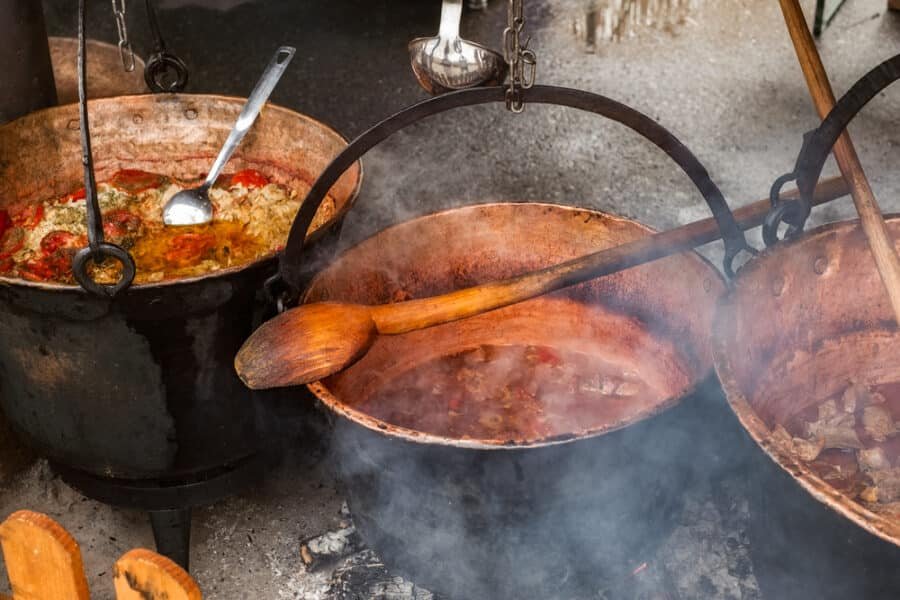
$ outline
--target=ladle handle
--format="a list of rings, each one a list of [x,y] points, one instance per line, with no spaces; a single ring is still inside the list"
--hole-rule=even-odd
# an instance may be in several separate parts
[[[251,93],[226,141],[212,166],[203,186],[208,188],[213,185],[224,167],[251,127],[295,54],[296,49],[289,46],[283,46],[277,50]]]
[[[492,103],[505,103],[506,87],[486,87],[455,91],[417,103],[380,122],[354,140],[338,155],[320,175],[308,193],[292,225],[286,246],[280,261],[278,278],[269,284],[270,294],[277,295],[279,290],[272,290],[277,284],[289,288],[280,292],[282,302],[290,303],[297,298],[308,273],[304,268],[304,246],[313,218],[326,195],[344,172],[369,150],[398,131],[427,117],[460,107]],[[695,156],[675,136],[652,119],[632,108],[603,96],[581,90],[551,86],[537,85],[524,91],[526,102],[566,106],[597,114],[624,124],[656,145],[672,158],[688,176],[703,196],[711,210],[725,242],[724,270],[729,276],[733,275],[732,262],[741,251],[753,252],[717,186],[711,180],[707,171]]]
[[[462,0],[443,0],[439,30],[439,37],[443,39],[450,40],[459,39],[460,25],[462,14]]]

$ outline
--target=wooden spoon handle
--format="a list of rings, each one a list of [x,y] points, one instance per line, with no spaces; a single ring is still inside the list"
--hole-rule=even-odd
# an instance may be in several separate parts
[[[849,136],[846,130],[835,143],[833,151],[841,173],[849,185],[852,197],[864,232],[867,237],[878,271],[889,296],[896,320],[900,325],[900,260],[889,236],[879,207]],[[817,112],[821,118],[825,118],[835,105],[835,98],[828,78],[798,0],[780,0],[782,11]]]
[[[398,334],[468,317],[534,297],[558,289],[708,243],[718,239],[721,235],[715,220],[709,218],[612,248],[603,250],[519,277],[460,290],[442,295],[396,303],[371,307],[371,316],[380,334]],[[741,229],[748,229],[761,224],[771,206],[767,198],[735,210],[734,217]],[[815,189],[812,200],[814,206],[847,194],[847,185],[840,176],[822,182]],[[781,194],[782,199],[796,198],[799,194],[795,190]]]

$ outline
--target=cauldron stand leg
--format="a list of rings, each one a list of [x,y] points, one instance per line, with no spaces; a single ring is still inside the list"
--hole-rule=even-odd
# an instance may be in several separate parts
[[[186,570],[189,570],[189,562],[191,527],[191,507],[173,509],[148,511],[157,551],[161,554],[171,559]]]
[[[191,526],[191,507],[209,505],[232,495],[256,482],[261,481],[264,474],[277,457],[273,453],[277,448],[268,448],[243,459],[235,464],[209,472],[198,472],[191,475],[192,479],[175,482],[151,479],[141,480],[127,480],[104,477],[51,461],[51,466],[64,481],[88,497],[107,504],[146,511],[149,515],[158,552],[168,557],[186,569],[189,563],[189,553]]]

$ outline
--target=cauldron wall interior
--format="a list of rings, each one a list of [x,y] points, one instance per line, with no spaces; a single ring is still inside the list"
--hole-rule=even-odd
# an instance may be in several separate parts
[[[900,337],[886,296],[858,221],[827,225],[764,253],[741,270],[732,291],[723,299],[716,315],[714,345],[716,368],[731,406],[748,433],[767,454],[757,461],[755,492],[751,496],[751,550],[761,588],[773,597],[809,598],[894,597],[900,594],[900,526],[840,493],[772,441],[771,430],[786,423],[802,409],[843,391],[850,381],[870,385],[900,380]],[[891,216],[888,221],[890,235],[900,235],[900,219]]]
[[[586,579],[596,588],[604,581],[624,576],[647,556],[641,552],[661,539],[673,523],[690,469],[691,438],[685,425],[689,409],[678,401],[693,390],[710,370],[707,333],[713,305],[723,287],[717,272],[696,255],[684,254],[466,320],[400,336],[380,338],[364,359],[348,370],[309,387],[336,416],[335,457],[356,523],[367,543],[390,565],[423,585],[456,598],[546,598]],[[525,445],[505,440],[454,440],[398,428],[355,411],[354,404],[401,371],[434,357],[483,343],[531,343],[555,346],[577,344],[634,358],[640,372],[666,391],[665,400],[641,414],[636,423],[615,422],[584,435]],[[513,275],[647,235],[648,230],[632,222],[596,212],[540,204],[497,204],[462,208],[428,216],[387,229],[344,254],[312,282],[306,301],[331,299],[386,303],[399,289],[418,297]]]
[[[265,276],[275,268],[271,257],[246,266],[227,269],[198,278],[134,286],[113,301],[91,298],[77,287],[0,278],[0,403],[12,424],[51,460],[101,477],[175,480],[234,463],[259,450],[258,406],[233,372],[232,358],[250,329],[256,294]],[[98,180],[122,168],[138,168],[186,178],[205,174],[238,114],[244,100],[214,96],[160,95],[94,100],[89,106]],[[82,186],[77,107],[72,105],[41,111],[0,127],[0,207],[15,202],[39,202]],[[228,169],[255,168],[301,195],[345,142],[338,134],[314,120],[282,108],[267,105]],[[361,172],[356,164],[332,191],[332,202],[324,204],[317,236],[335,227],[356,196]]]

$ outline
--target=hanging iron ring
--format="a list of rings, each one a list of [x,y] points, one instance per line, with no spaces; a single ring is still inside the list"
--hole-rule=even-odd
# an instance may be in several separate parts
[[[152,55],[148,60],[145,66],[144,73],[145,82],[152,91],[173,93],[182,91],[187,85],[189,72],[185,63],[178,57],[173,54],[164,51]]]
[[[78,41],[77,66],[80,130],[85,186],[85,200],[88,246],[78,251],[73,258],[72,265],[74,276],[83,289],[98,296],[111,298],[131,285],[136,273],[135,263],[130,254],[119,246],[106,242],[104,236],[102,217],[98,199],[91,144],[86,84],[86,38],[85,29],[86,15],[85,0],[79,0],[78,9]],[[119,280],[114,284],[100,284],[95,281],[88,269],[88,262],[100,263],[104,258],[113,258],[122,265],[122,272]]]
[[[80,249],[73,258],[72,267],[75,278],[82,287],[89,292],[99,296],[113,297],[126,288],[132,283],[136,273],[136,266],[130,254],[119,246],[106,242],[101,242],[94,246],[90,246]],[[122,271],[119,281],[113,284],[102,284],[95,281],[91,276],[88,267],[90,262],[97,264],[108,258],[114,259],[122,265]]]
[[[900,54],[886,60],[868,72],[853,85],[837,102],[816,130],[806,135],[794,170],[801,199],[809,206],[826,160],[836,142],[851,121],[861,110],[867,104],[889,86],[900,78]]]
[[[796,172],[791,172],[777,178],[771,187],[769,196],[772,209],[767,213],[762,226],[762,234],[765,245],[771,247],[783,239],[793,238],[802,232],[806,221],[811,212],[811,206],[803,197],[792,200],[780,200],[781,191],[785,184],[798,178]],[[782,239],[779,236],[779,229],[784,223],[788,226]]]
[[[179,57],[167,50],[151,0],[146,0],[145,3],[148,20],[154,41],[154,51],[147,60],[144,70],[144,80],[150,90],[154,92],[164,92],[173,93],[183,91],[187,84],[189,73],[187,66]]]

